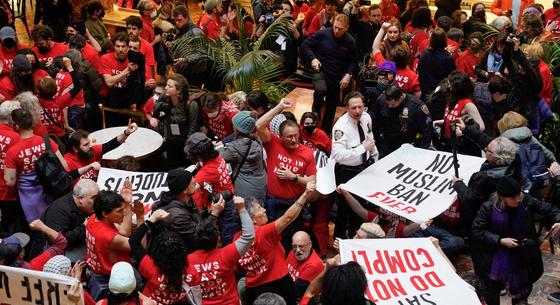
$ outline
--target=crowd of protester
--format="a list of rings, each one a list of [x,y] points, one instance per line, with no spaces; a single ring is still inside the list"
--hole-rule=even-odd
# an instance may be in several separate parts
[[[340,264],[339,239],[430,237],[441,254],[452,261],[461,254],[472,257],[477,284],[473,286],[484,305],[499,305],[501,292],[509,293],[513,304],[524,305],[544,270],[539,246],[544,239],[554,242],[560,229],[558,128],[559,90],[555,81],[560,74],[557,39],[560,35],[560,0],[547,9],[531,0],[495,0],[490,8],[478,1],[469,13],[461,10],[462,0],[435,1],[435,15],[426,0],[380,0],[364,6],[361,1],[313,0],[252,0],[252,16],[239,21],[241,7],[221,0],[205,0],[201,18],[191,19],[186,1],[156,0],[117,0],[116,6],[137,9],[140,15],[126,18],[126,29],[112,34],[102,20],[107,8],[96,0],[75,7],[71,18],[54,17],[56,11],[70,11],[61,1],[38,1],[31,46],[21,44],[13,27],[0,28],[0,264],[76,277],[79,282],[68,291],[69,300],[78,302],[79,285],[84,285],[85,304],[247,304],[374,304],[364,296],[367,284],[363,269],[355,262]],[[336,185],[345,183],[404,144],[485,158],[483,165],[468,181],[452,176],[457,199],[444,213],[423,223],[412,222],[338,188],[330,195],[316,191],[317,150],[334,160]],[[204,61],[174,57],[173,45],[192,37],[235,40],[245,33],[252,40],[259,39],[276,20],[288,17],[287,36],[275,37],[270,49],[281,55],[288,80],[299,71],[307,73],[314,90],[312,108],[297,120],[292,112],[295,101],[285,98],[274,104],[264,91],[228,92],[217,90]],[[107,166],[130,171],[144,171],[148,167],[167,172],[167,189],[148,211],[143,202],[133,198],[131,181],[125,180],[117,191],[101,190],[96,182],[104,154],[120,146],[142,126],[160,133],[164,144],[146,162],[127,155]],[[122,126],[122,133],[102,145],[87,135],[106,126]],[[103,116],[98,105],[119,110]],[[549,300],[560,303],[560,292],[548,295]],[[332,244],[328,223],[334,223],[334,240]],[[488,25],[489,11],[498,16]],[[338,116],[336,107],[344,107],[345,113]]]

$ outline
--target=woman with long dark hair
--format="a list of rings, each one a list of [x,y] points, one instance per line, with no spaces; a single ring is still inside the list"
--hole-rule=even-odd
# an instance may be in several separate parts
[[[191,277],[187,279],[186,275],[190,267],[187,261],[187,249],[180,235],[162,226],[158,225],[159,221],[165,219],[170,213],[160,209],[154,212],[147,221],[136,230],[130,237],[129,242],[132,252],[136,260],[139,264],[138,269],[140,273],[147,281],[142,293],[159,304],[167,305],[188,301],[188,291],[184,290],[182,286],[184,281],[190,286],[198,284],[198,280]],[[152,235],[147,252],[142,245],[142,240],[148,231],[152,231]],[[192,270],[191,270],[192,275],[197,273]]]
[[[186,78],[180,74],[176,73],[168,78],[164,94],[155,105],[153,113],[156,120],[155,126],[161,121],[164,131],[165,147],[167,154],[167,165],[169,169],[184,166],[187,161],[183,151],[184,144],[187,138],[192,134],[198,131],[200,127],[199,108],[197,102],[189,100],[189,85]]]

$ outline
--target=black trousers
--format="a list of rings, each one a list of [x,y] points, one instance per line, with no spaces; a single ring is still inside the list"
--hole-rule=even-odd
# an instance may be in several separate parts
[[[334,232],[334,236],[344,239],[353,237],[361,225],[364,221],[353,211],[346,201],[343,196],[337,194],[337,212]],[[336,184],[346,183],[365,168],[361,166],[356,166],[354,167],[337,165],[335,168]],[[366,201],[360,198],[355,198],[364,206]]]
[[[484,298],[487,305],[500,305],[500,292],[505,288],[505,284],[501,281],[492,280],[487,276],[480,276],[481,288],[480,293]],[[531,293],[532,289],[532,285],[531,284],[526,294],[520,296],[516,298],[512,298],[512,305],[515,305],[522,301],[526,301]]]
[[[286,274],[285,276],[277,280],[254,287],[247,287],[246,294],[247,299],[245,304],[253,304],[256,298],[260,295],[267,292],[275,293],[281,296],[285,301],[287,305],[297,305],[294,282],[289,274]]]
[[[314,95],[314,99],[312,107],[312,111],[320,115],[321,124],[321,128],[329,135],[331,134],[335,115],[337,107],[340,101],[340,85],[339,83],[340,79],[336,82],[336,78],[331,76],[327,76],[327,91],[326,95],[322,95],[315,92]],[[321,114],[321,110],[324,106],[325,110],[322,116]]]

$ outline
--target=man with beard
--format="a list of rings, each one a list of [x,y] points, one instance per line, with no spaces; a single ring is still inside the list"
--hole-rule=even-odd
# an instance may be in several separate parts
[[[69,172],[76,170],[78,170],[79,175],[79,179],[89,179],[96,180],[99,170],[99,166],[98,162],[102,161],[102,155],[116,148],[126,141],[127,137],[137,130],[137,124],[129,122],[127,129],[124,132],[108,142],[103,144],[91,145],[91,142],[86,131],[80,130],[74,132],[69,136],[67,146],[67,151],[64,156],[67,163]],[[74,184],[79,180],[75,179]]]
[[[63,55],[67,50],[69,46],[53,41],[54,35],[52,29],[48,26],[44,25],[40,25],[33,29],[31,36],[32,40],[34,41],[35,47],[32,49],[38,56],[39,61],[44,62],[46,66],[49,66],[53,61],[55,57]]]
[[[297,231],[292,238],[292,251],[288,254],[287,259],[289,273],[295,283],[296,295],[298,299],[301,298],[312,280],[313,280],[323,271],[324,267],[322,260],[312,248],[312,242],[309,235],[303,231]]]
[[[13,66],[10,71],[9,74],[0,80],[0,102],[13,99],[18,94],[27,91],[34,92],[35,85],[34,84],[34,78],[32,72],[32,65],[24,54],[19,54],[14,57]]]

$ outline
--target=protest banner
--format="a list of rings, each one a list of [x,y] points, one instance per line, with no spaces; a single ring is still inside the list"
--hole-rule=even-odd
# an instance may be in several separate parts
[[[342,264],[353,260],[363,267],[368,282],[365,294],[366,298],[378,305],[477,305],[481,304],[474,290],[458,276],[434,245],[429,238],[405,238],[401,239],[361,239],[341,240],[340,245],[340,255]]]
[[[456,194],[453,188],[453,154],[446,152],[416,148],[409,144],[404,144],[397,150],[367,168],[345,184],[340,185],[340,187],[369,201],[391,212],[415,222],[420,223],[437,216],[447,209],[456,200]],[[460,176],[467,184],[473,173],[477,172],[485,159],[466,155],[458,155]]]
[[[68,299],[67,293],[70,288],[77,280],[71,277],[19,268],[0,266],[0,304],[17,305],[64,305],[73,304]],[[77,304],[83,304],[83,291],[80,287],[80,291],[81,301]]]
[[[167,172],[136,172],[126,171],[102,167],[99,172],[97,183],[101,190],[109,190],[118,192],[122,187],[124,182],[127,178],[131,181],[132,187],[133,198],[138,200],[144,203],[147,215],[151,210],[152,204],[160,198],[161,193],[168,190],[166,182]]]
[[[316,165],[317,170],[316,177],[316,190],[320,193],[324,195],[328,195],[336,190],[336,185],[334,169],[336,162],[328,157],[324,152],[315,149],[314,154]]]

